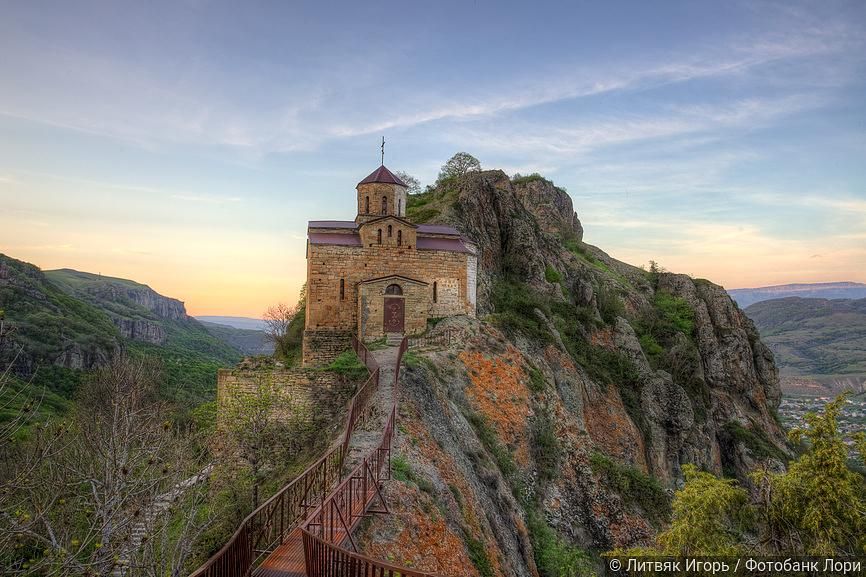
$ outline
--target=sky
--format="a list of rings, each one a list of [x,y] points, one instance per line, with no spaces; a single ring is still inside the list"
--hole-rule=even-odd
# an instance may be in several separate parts
[[[523,174],[539,172],[569,191],[589,242],[636,266],[653,259],[668,269],[710,279],[729,288],[799,282],[866,281],[866,2],[767,2],[564,2],[475,0],[428,2],[246,2],[187,0],[164,2],[28,2],[0,0],[0,252],[47,269],[66,267],[136,280],[185,302],[190,313],[259,316],[270,303],[295,301],[305,275],[305,232],[308,219],[353,219],[356,183],[379,165],[379,139],[386,137],[386,165],[432,183],[441,165],[458,150],[474,154],[484,166]]]

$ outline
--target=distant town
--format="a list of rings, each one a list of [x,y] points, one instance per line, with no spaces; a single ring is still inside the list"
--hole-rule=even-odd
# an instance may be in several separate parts
[[[827,403],[834,399],[828,396],[803,396],[787,395],[782,399],[779,409],[779,415],[783,425],[788,429],[805,426],[805,415],[810,412],[816,413],[822,411]],[[856,433],[866,429],[866,392],[850,396],[839,418],[839,429],[849,447],[851,457],[855,458],[853,437]]]

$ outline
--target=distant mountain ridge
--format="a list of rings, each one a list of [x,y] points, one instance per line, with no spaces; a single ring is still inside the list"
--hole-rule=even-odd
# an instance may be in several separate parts
[[[203,315],[194,317],[198,320],[209,323],[241,329],[263,331],[266,326],[265,321],[261,319],[255,318],[235,316],[223,316]]]
[[[832,391],[843,386],[857,388],[866,378],[866,299],[835,299],[789,297],[762,301],[748,306],[744,311],[755,323],[764,341],[774,353],[783,378],[783,384],[787,382],[796,387],[813,382],[825,386]]]
[[[866,284],[862,283],[846,281],[845,282],[811,283],[799,283],[751,288],[731,289],[727,291],[740,307],[744,308],[761,301],[790,297],[837,299],[855,299],[866,298]]]

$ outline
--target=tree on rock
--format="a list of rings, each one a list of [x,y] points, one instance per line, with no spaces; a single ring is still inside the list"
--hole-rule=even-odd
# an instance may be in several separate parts
[[[462,176],[468,173],[481,171],[481,165],[479,160],[473,156],[465,152],[458,152],[447,161],[441,168],[438,178],[439,181],[458,176]]]
[[[419,180],[413,176],[404,171],[396,171],[395,173],[407,186],[407,190],[408,194],[419,194],[422,190],[421,185]]]

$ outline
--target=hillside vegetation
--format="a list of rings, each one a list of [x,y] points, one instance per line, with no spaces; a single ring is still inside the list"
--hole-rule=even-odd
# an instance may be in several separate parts
[[[854,376],[866,378],[866,298],[857,300],[843,299],[838,300],[791,297],[758,302],[745,309],[746,314],[755,322],[763,339],[772,350],[783,375],[844,379]]]
[[[165,378],[162,385],[162,395],[189,407],[214,398],[216,369],[232,365],[241,358],[241,352],[213,335],[200,323],[187,315],[182,302],[160,295],[145,285],[131,281],[65,269],[43,272],[36,267],[5,255],[0,255],[0,307],[12,332],[0,352],[4,366],[12,364],[18,390],[32,389],[30,396],[41,397],[47,394],[45,410],[62,411],[74,394],[86,373],[103,366],[120,351],[159,358]]]

